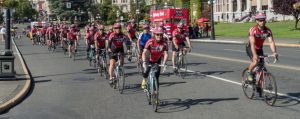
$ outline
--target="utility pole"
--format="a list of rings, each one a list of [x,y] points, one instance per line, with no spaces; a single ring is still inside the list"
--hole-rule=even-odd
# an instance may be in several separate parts
[[[215,35],[214,22],[214,6],[213,8],[214,4],[214,0],[210,0],[209,2],[211,6],[211,33],[210,40],[215,40]]]

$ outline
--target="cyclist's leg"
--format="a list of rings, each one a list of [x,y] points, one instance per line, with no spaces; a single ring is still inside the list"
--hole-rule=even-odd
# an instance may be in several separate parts
[[[117,60],[116,61],[117,57],[117,56],[113,54],[110,54],[110,60],[109,73],[109,78],[110,76],[109,80],[112,81],[113,77],[114,67]]]
[[[120,54],[120,66],[123,67],[124,61],[124,49],[122,47],[119,52]]]
[[[252,53],[250,44],[249,43],[246,47],[246,52],[249,57],[251,60],[251,62],[248,68],[248,71],[251,72],[252,72],[253,68],[257,65],[257,61],[255,60],[253,60],[253,54]]]

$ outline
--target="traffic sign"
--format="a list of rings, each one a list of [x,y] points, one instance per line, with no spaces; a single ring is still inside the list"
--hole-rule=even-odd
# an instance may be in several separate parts
[[[71,8],[71,2],[67,2],[66,5],[67,8]]]

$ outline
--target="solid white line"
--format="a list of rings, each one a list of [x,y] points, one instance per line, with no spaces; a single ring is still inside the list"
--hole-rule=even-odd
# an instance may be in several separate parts
[[[211,78],[219,80],[230,83],[238,85],[240,85],[241,87],[242,83],[241,83],[227,79],[215,76],[203,74],[199,74],[210,78]],[[277,95],[287,97],[295,100],[300,101],[300,98],[288,95],[288,94],[281,93],[277,92]],[[195,73],[195,71],[189,70],[187,70],[188,72]]]
[[[223,50],[236,52],[241,52],[245,53],[245,51],[239,50],[227,49],[225,49]]]

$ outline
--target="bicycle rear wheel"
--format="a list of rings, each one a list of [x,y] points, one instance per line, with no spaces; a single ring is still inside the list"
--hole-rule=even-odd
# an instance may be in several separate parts
[[[151,87],[151,82],[147,80],[147,82],[146,89],[144,91],[146,94],[147,101],[150,106],[151,104],[151,92],[150,85]]]
[[[154,76],[153,78],[153,83],[152,87],[153,85],[151,92],[151,100],[152,104],[151,102],[154,111],[157,112],[158,107],[159,103],[159,97],[158,99],[159,96],[158,83],[156,78]]]
[[[246,71],[247,73],[248,69],[247,67],[244,71],[243,69],[242,76],[242,88],[245,95],[248,99],[253,99],[253,98],[255,94],[255,89],[256,91],[254,84],[252,83],[248,83],[247,80]]]
[[[277,86],[275,78],[271,73],[266,72],[265,74],[264,72],[264,85],[262,86],[263,90],[264,97],[265,101],[268,105],[273,106],[275,104],[277,97]]]
[[[125,88],[125,80],[124,73],[122,69],[119,69],[119,73],[118,76],[119,74],[118,79],[118,89],[120,93],[121,94],[122,94]]]

